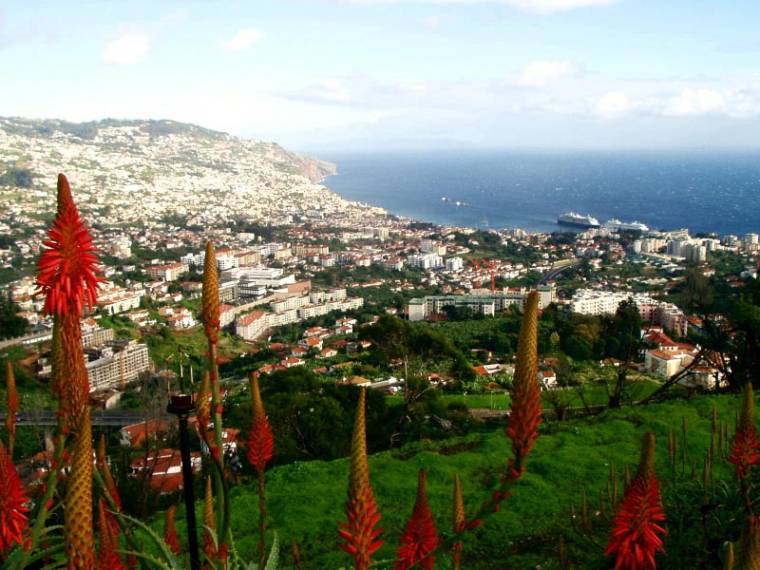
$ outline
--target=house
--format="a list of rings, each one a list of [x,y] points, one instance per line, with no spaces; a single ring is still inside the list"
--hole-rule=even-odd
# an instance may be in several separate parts
[[[484,376],[488,377],[496,375],[502,371],[502,366],[498,364],[486,364],[474,367],[475,373],[479,376]]]
[[[552,369],[537,371],[537,379],[541,388],[544,389],[553,389],[558,386],[556,373]]]
[[[222,431],[222,446],[225,456],[232,456],[236,454],[238,450],[238,438],[240,430],[236,428],[225,427]],[[209,449],[204,438],[200,438],[200,443],[201,448],[203,455],[209,455]],[[212,425],[209,425],[206,436],[206,440],[214,441],[215,435]],[[200,429],[197,420],[194,426],[200,437]]]
[[[325,338],[329,337],[330,331],[323,327],[315,326],[307,328],[303,335],[305,339],[306,338],[314,337]]]
[[[371,386],[371,381],[361,376],[355,375],[347,379],[344,379],[344,383],[360,387],[367,387]]]
[[[307,351],[312,349],[319,350],[323,349],[323,341],[320,337],[312,336],[310,337],[304,338],[299,341],[299,346],[303,348]]]
[[[123,394],[123,392],[113,389],[106,389],[93,392],[90,395],[90,401],[94,408],[105,410],[114,408],[119,402]]]
[[[292,356],[302,358],[300,357],[304,357],[308,354],[308,350],[302,346],[299,345],[292,348],[290,354]]]
[[[696,353],[696,350],[668,349],[650,349],[645,352],[645,371],[652,373],[662,378],[667,379],[678,373],[692,362]]]
[[[336,349],[329,347],[325,347],[327,348],[323,348],[317,358],[321,359],[325,359],[332,358],[338,355],[338,351]]]
[[[156,323],[155,319],[152,319],[148,310],[146,309],[137,309],[129,312],[125,315],[128,319],[136,324],[141,327],[146,327],[152,325]]]
[[[167,326],[177,329],[183,329],[190,328],[196,325],[196,322],[190,310],[184,307],[161,307],[159,310],[159,314],[165,319]]]
[[[271,364],[265,364],[256,370],[256,373],[261,374],[270,374],[276,370],[275,366]]]
[[[163,494],[177,492],[183,488],[181,451],[177,449],[159,449],[147,455],[134,459],[130,465],[130,477],[147,477],[151,490]],[[203,465],[200,452],[191,452],[191,465],[194,473],[198,473]]]
[[[220,317],[220,327],[222,328],[226,327],[234,322],[236,314],[234,306],[227,304],[221,304],[219,309]]]
[[[283,359],[280,364],[286,368],[292,368],[292,367],[304,365],[306,363],[301,358],[293,357],[288,357]]]
[[[169,424],[166,420],[160,419],[152,419],[141,422],[125,426],[120,429],[120,441],[121,445],[135,447],[140,445],[144,442],[146,438],[157,438],[168,432],[169,428]]]

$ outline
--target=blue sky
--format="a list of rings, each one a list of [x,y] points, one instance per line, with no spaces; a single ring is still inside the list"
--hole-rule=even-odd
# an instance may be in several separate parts
[[[311,150],[482,147],[579,148],[743,148],[760,146],[760,1],[747,0],[389,0],[132,1],[50,2],[5,1],[0,6],[0,115],[89,120],[103,118],[168,118],[191,122],[243,136],[276,140],[292,148]]]

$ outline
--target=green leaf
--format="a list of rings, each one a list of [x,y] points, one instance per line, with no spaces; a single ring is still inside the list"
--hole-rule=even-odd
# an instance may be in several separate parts
[[[113,512],[114,516],[118,517],[130,522],[134,525],[140,528],[148,534],[158,548],[165,559],[171,565],[167,568],[173,568],[182,569],[184,566],[180,560],[175,556],[169,547],[164,541],[153,529],[141,521],[135,518],[120,512]]]
[[[279,541],[277,532],[274,532],[273,542],[271,548],[265,569],[266,570],[277,570],[279,559]]]

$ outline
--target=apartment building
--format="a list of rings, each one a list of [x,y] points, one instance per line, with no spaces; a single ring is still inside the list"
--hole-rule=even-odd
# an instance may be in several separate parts
[[[153,279],[167,282],[176,280],[181,275],[189,271],[189,265],[185,262],[170,263],[172,264],[151,266],[146,269],[149,276]]]
[[[570,310],[576,313],[596,316],[615,313],[622,301],[631,300],[636,304],[642,320],[663,326],[684,336],[687,332],[688,323],[684,314],[676,305],[654,299],[646,294],[632,294],[628,292],[619,292],[585,289],[581,289],[576,292],[570,303]]]
[[[407,306],[406,312],[410,321],[422,321],[433,315],[443,313],[444,308],[449,306],[467,308],[474,312],[487,316],[493,316],[497,313],[513,305],[522,308],[530,290],[526,288],[521,288],[490,292],[483,290],[479,290],[469,295],[446,295],[430,296],[412,299]],[[555,300],[555,288],[551,286],[539,286],[537,290],[539,294],[539,308],[544,309]]]
[[[146,294],[144,290],[134,291],[128,291],[120,290],[98,296],[98,306],[108,314],[113,315],[129,311],[140,307],[142,297]]]
[[[238,317],[235,321],[235,331],[237,335],[247,340],[254,340],[260,337],[269,329],[302,321],[310,318],[327,314],[333,311],[346,311],[358,309],[363,306],[364,300],[360,298],[346,298],[346,289],[338,289],[331,291],[321,291],[313,292],[309,295],[296,296],[274,301],[270,306],[274,312],[255,311]]]
[[[150,362],[147,345],[138,343],[133,340],[120,340],[112,340],[96,351],[92,350],[88,352],[94,359],[86,363],[86,367],[91,391],[109,388],[122,388],[127,384],[138,379],[140,373],[150,370]]]

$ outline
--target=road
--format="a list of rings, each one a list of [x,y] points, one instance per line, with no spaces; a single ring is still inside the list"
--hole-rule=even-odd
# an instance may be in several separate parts
[[[120,427],[141,422],[146,420],[146,416],[145,412],[137,411],[105,410],[107,411],[93,411],[91,417],[93,425],[100,426],[115,426]],[[17,426],[52,426],[57,424],[57,412],[50,410],[37,410],[29,412],[22,412],[17,414]],[[5,412],[0,412],[0,421],[4,421],[5,417]]]
[[[539,285],[542,285],[554,279],[567,269],[575,266],[581,263],[581,259],[572,259],[562,265],[557,267],[554,267],[543,276],[539,282]]]

